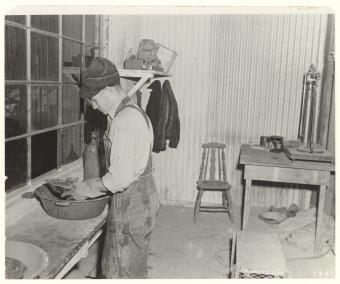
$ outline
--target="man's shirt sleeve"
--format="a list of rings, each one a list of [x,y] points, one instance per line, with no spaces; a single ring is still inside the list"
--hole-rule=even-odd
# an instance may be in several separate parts
[[[108,172],[104,175],[102,179],[103,183],[107,189],[114,193],[118,191],[122,191],[130,185],[136,179],[135,176],[136,140],[136,135],[129,128],[128,122],[118,119],[113,122],[110,136],[111,144],[112,142],[110,157],[110,164]]]

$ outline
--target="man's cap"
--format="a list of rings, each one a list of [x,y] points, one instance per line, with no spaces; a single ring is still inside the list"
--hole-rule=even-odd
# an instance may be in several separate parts
[[[119,73],[116,67],[112,62],[107,59],[103,57],[95,57],[92,61],[90,65],[85,72],[82,82],[80,90],[80,97],[86,99],[90,98],[94,96],[101,90],[108,86],[113,86],[120,83],[120,78]]]

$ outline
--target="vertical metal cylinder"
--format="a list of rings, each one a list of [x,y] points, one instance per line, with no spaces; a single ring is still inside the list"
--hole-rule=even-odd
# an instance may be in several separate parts
[[[87,179],[96,178],[100,177],[100,161],[98,145],[97,137],[93,131],[91,138],[91,142],[86,146],[83,157],[84,161],[84,177],[85,181]]]
[[[303,143],[307,143],[308,138],[309,134],[310,115],[311,106],[312,86],[312,85],[307,79],[306,101],[305,106],[304,117],[303,132],[302,141]]]
[[[300,116],[299,127],[298,134],[298,138],[302,139],[303,138],[304,120],[305,109],[306,99],[306,79],[307,75],[305,74],[304,73],[303,79],[302,96],[301,101]]]

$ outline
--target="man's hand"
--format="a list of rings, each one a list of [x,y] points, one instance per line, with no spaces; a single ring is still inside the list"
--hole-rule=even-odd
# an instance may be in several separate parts
[[[87,186],[85,182],[74,182],[70,185],[72,188],[73,189],[65,191],[61,194],[61,198],[71,199],[78,200],[85,200],[86,198],[86,196],[84,194],[84,187],[88,187]]]
[[[87,185],[88,184],[84,181],[80,182],[75,182],[71,184],[72,189],[61,194],[61,197],[64,198],[69,196],[71,198],[77,200],[84,200],[87,198],[95,198],[103,195],[103,193],[98,190]]]
[[[101,178],[92,178],[94,179],[89,179],[85,180],[86,184],[91,188],[94,190],[99,191],[103,193],[106,193],[108,190],[104,185]]]

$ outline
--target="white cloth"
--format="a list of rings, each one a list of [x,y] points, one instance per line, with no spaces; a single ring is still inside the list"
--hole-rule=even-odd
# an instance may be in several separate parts
[[[153,142],[153,131],[151,123],[149,119],[149,128],[142,113],[133,107],[125,107],[115,118],[114,116],[116,108],[109,111],[108,118],[108,124],[106,134],[110,145],[110,163],[108,172],[103,176],[102,181],[106,188],[112,192],[122,191],[129,186],[132,182],[136,181],[143,172],[147,164],[150,152]]]

